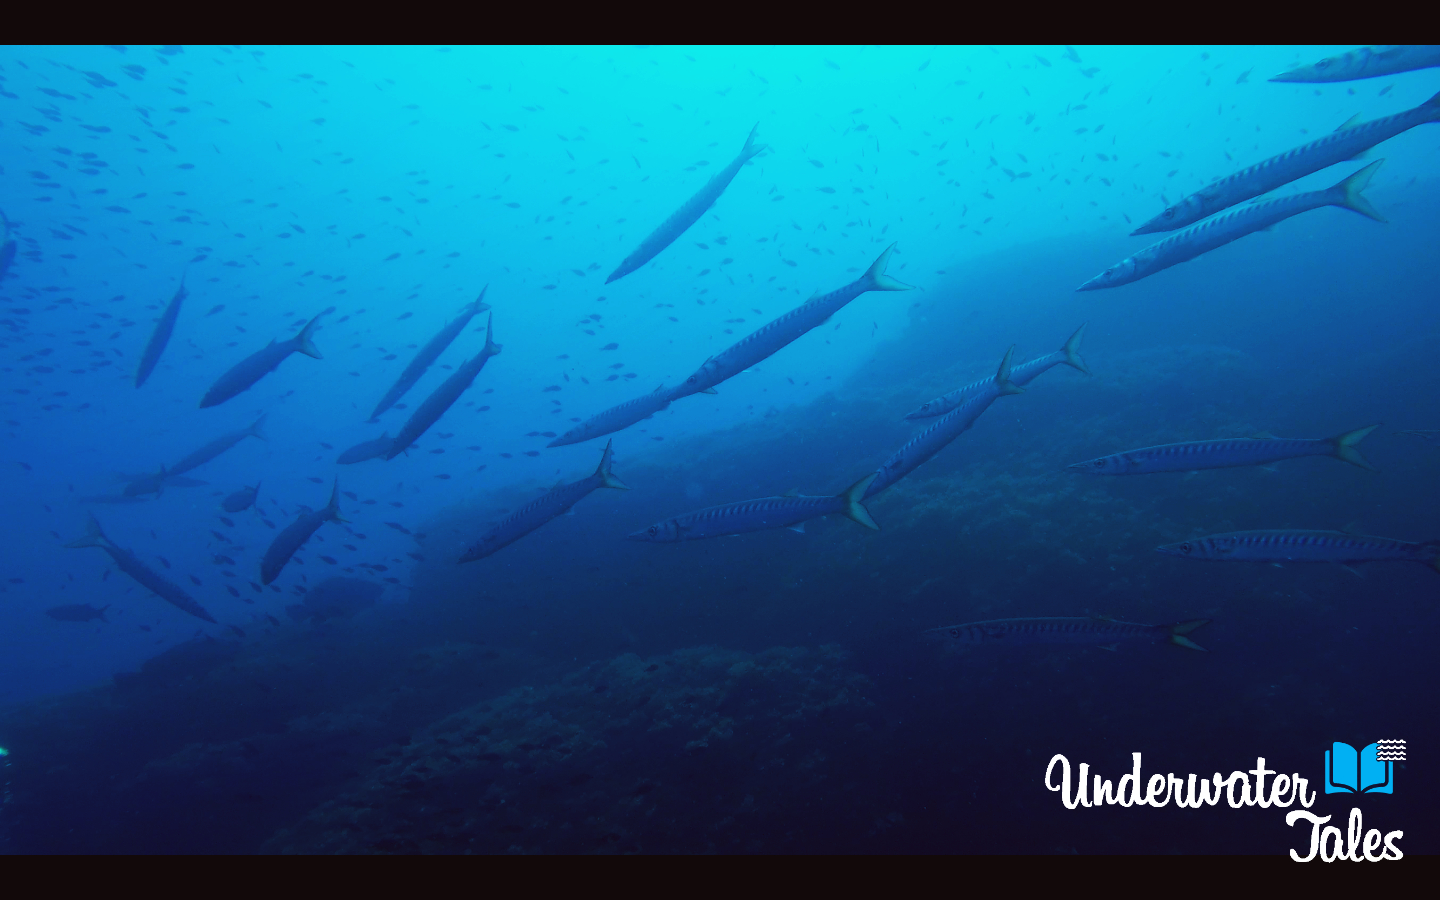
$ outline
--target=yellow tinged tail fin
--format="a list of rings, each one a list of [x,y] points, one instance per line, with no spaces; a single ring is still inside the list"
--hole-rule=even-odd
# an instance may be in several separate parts
[[[850,519],[867,528],[874,530],[880,530],[880,526],[876,523],[868,510],[862,503],[866,491],[879,473],[871,473],[850,486],[841,496],[845,503],[843,514]]]
[[[612,463],[612,446],[613,440],[607,442],[599,465],[595,473],[601,480],[602,487],[624,490],[629,490],[628,486],[619,480],[611,471]]]
[[[1368,186],[1372,177],[1385,160],[1381,159],[1369,164],[1337,184],[1331,189],[1336,195],[1333,204],[1353,211],[1382,223],[1388,222],[1370,203],[1360,192]]]
[[[1330,439],[1334,447],[1334,455],[1341,460],[1366,470],[1373,471],[1379,471],[1363,457],[1355,446],[1379,426],[1378,424],[1344,433]]]
[[[1206,619],[1194,619],[1168,626],[1169,640],[1172,644],[1185,648],[1208,653],[1205,648],[1190,640],[1186,635],[1208,624],[1212,620]]]

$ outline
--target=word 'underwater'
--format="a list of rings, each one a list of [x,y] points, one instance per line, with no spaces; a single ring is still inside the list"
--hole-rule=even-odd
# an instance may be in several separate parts
[[[1132,772],[1119,780],[1118,788],[1111,780],[1095,775],[1091,783],[1088,763],[1080,763],[1077,783],[1072,795],[1070,762],[1063,754],[1055,754],[1047,766],[1044,779],[1047,789],[1061,793],[1061,799],[1067,809],[1106,805],[1163,807],[1173,801],[1180,808],[1198,808],[1203,805],[1217,805],[1223,794],[1229,806],[1288,807],[1298,799],[1302,807],[1309,808],[1317,798],[1314,791],[1307,792],[1308,780],[1296,774],[1288,776],[1266,769],[1264,757],[1258,757],[1256,768],[1246,771],[1233,771],[1228,777],[1216,772],[1212,779],[1198,778],[1193,773],[1186,778],[1172,774],[1154,774],[1144,781],[1141,771],[1141,753],[1134,751]],[[1052,783],[1052,776],[1057,764],[1061,769],[1059,783]],[[1267,775],[1275,775],[1267,796],[1265,780]]]

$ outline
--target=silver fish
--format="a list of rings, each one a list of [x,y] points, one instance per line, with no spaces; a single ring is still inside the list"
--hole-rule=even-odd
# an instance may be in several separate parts
[[[1077,292],[1117,287],[1136,281],[1196,257],[1255,232],[1267,229],[1290,217],[1325,206],[1335,206],[1355,212],[1382,223],[1386,221],[1361,193],[1384,160],[1377,160],[1328,189],[1260,201],[1228,211],[1178,232],[1130,256],[1078,287]]]
[[[327,505],[320,510],[305,512],[278,534],[266,551],[261,562],[261,582],[267,585],[273,582],[291,558],[326,521],[346,521],[339,515],[338,498],[338,478],[332,487],[332,494]]]
[[[1373,78],[1440,66],[1440,45],[1392,45],[1388,46],[1365,47],[1288,71],[1268,80],[1275,82],[1310,83],[1330,83]]]
[[[814,296],[803,304],[772,321],[725,350],[705,361],[699,369],[671,392],[670,399],[674,400],[697,393],[715,393],[714,386],[759,363],[824,322],[861,294],[872,290],[901,291],[913,288],[886,275],[885,270],[896,245],[892,243],[880,255],[864,274],[855,281],[827,294]]]
[[[668,407],[671,401],[670,391],[662,384],[655,391],[610,408],[582,422],[549,443],[546,447],[555,447],[577,443],[619,431],[631,425],[648,418]]]
[[[489,359],[501,353],[502,347],[493,342],[493,314],[487,322],[485,346],[479,353],[461,365],[417,407],[385,452],[385,459],[392,459],[406,449],[443,415],[471,384]]]
[[[1011,380],[1015,385],[1023,387],[1054,366],[1063,363],[1087,375],[1091,374],[1078,349],[1088,323],[1085,323],[1076,330],[1060,350],[1012,367]],[[976,381],[927,402],[905,416],[908,420],[934,417],[947,413],[982,390],[994,384],[994,375]]]
[[[1099,475],[1124,475],[1263,465],[1281,460],[1310,456],[1330,456],[1371,471],[1375,471],[1354,446],[1379,426],[1374,425],[1323,439],[1252,438],[1174,443],[1131,450],[1066,466],[1070,470]]]
[[[316,359],[324,358],[311,340],[312,332],[328,310],[317,315],[293,338],[278,342],[272,340],[266,347],[242,360],[221,376],[210,388],[200,402],[200,408],[212,407],[228,400],[248,389],[273,370],[292,353],[299,352]]]
[[[109,555],[120,570],[140,584],[183,611],[213,624],[216,620],[183,590],[140,561],[131,551],[118,547],[105,536],[96,518],[92,514],[88,516],[87,535],[66,545],[71,548],[99,547]]]
[[[1288,530],[1260,530],[1217,534],[1157,547],[1157,553],[1194,559],[1266,562],[1325,562],[1345,565],[1378,561],[1413,561],[1425,564],[1440,571],[1440,540],[1413,542],[1330,531]]]
[[[1206,650],[1185,636],[1212,621],[1208,619],[1196,619],[1169,625],[1153,625],[1124,622],[1098,617],[1041,617],[990,620],[932,629],[924,633],[926,638],[953,646],[974,645],[1017,646],[1044,644],[1113,646],[1123,641],[1154,640],[1162,638],[1177,646],[1199,651]]]
[[[446,325],[421,348],[377,405],[370,418],[371,422],[377,421],[379,416],[393,406],[418,380],[477,314],[491,307],[482,301],[488,288],[488,284],[481,292],[478,298],[463,308],[458,316]]]
[[[628,535],[629,540],[652,542],[676,542],[780,528],[803,532],[803,522],[822,516],[840,514],[872,530],[880,529],[862,503],[865,490],[876,477],[872,474],[858,481],[841,494],[834,496],[802,496],[797,494],[744,501],[704,509],[665,520]]]
[[[261,415],[250,427],[223,435],[189,454],[169,468],[169,475],[175,476],[192,470],[215,458],[247,437],[254,437],[263,441],[269,441],[262,428],[266,415]]]
[[[222,507],[226,512],[237,513],[254,506],[261,483],[257,482],[254,487],[245,486],[226,497],[222,503]]]
[[[555,518],[564,514],[579,501],[598,488],[629,490],[612,472],[612,444],[608,441],[597,469],[590,476],[568,484],[560,484],[542,496],[521,507],[485,533],[465,550],[458,562],[463,563],[481,559],[520,539]]]
[[[1419,125],[1440,120],[1440,92],[1418,107],[1388,117],[1353,125],[1348,121],[1331,134],[1256,164],[1217,181],[1182,199],[1133,231],[1132,235],[1171,231],[1185,227],[1239,203],[1261,196],[1277,188],[1335,164],[1359,158],[1367,151],[1380,143]]]
[[[343,451],[337,459],[337,464],[353,464],[385,456],[393,442],[387,431],[382,433],[381,437],[361,442]]]
[[[143,351],[136,375],[135,383],[137,388],[141,387],[150,376],[164,351],[173,332],[183,300],[188,296],[183,277],[181,285],[156,323],[154,330]]]
[[[657,255],[677,239],[711,207],[725,190],[743,165],[755,156],[767,149],[766,145],[753,143],[758,123],[750,133],[739,154],[729,164],[719,171],[698,191],[646,238],[605,280],[608,284],[638,269]]]
[[[985,410],[1000,396],[1024,392],[1011,379],[1011,362],[1014,350],[1013,344],[1005,354],[994,378],[980,387],[974,395],[950,412],[931,423],[887,459],[878,470],[865,495],[866,499],[884,490],[930,459],[961,434],[970,428]]]

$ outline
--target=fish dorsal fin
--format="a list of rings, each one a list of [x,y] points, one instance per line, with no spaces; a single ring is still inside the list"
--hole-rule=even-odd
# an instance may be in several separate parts
[[[792,498],[797,498],[801,496],[798,489],[792,489],[782,494],[783,497]]]
[[[1118,620],[1113,615],[1099,614],[1093,614],[1089,617],[1095,621],[1109,623],[1117,622]]]
[[[1342,131],[1355,126],[1361,121],[1361,117],[1359,113],[1357,113],[1346,120],[1334,130],[1338,131]]]
[[[791,526],[787,526],[789,530],[799,533],[805,533],[804,523],[803,522]]]
[[[1343,533],[1350,535],[1357,535],[1361,534],[1358,523],[1356,522],[1351,522],[1346,524],[1339,529]]]
[[[1274,440],[1278,439],[1276,435],[1267,431],[1260,431],[1249,435],[1249,439],[1260,440]]]

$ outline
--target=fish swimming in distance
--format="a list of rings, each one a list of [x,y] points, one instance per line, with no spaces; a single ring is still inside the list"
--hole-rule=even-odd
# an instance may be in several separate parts
[[[226,511],[232,513],[238,513],[253,506],[258,495],[260,481],[253,487],[245,486],[229,495],[222,501],[222,508]]]
[[[4,279],[18,251],[18,243],[12,239],[9,222],[2,211],[0,211],[0,282]]]
[[[1289,530],[1261,530],[1217,534],[1156,547],[1158,553],[1190,559],[1276,563],[1297,562],[1320,562],[1344,565],[1381,561],[1412,561],[1422,563],[1440,572],[1440,540],[1411,542],[1331,531]]]
[[[141,387],[150,376],[164,351],[173,332],[183,300],[188,296],[183,277],[181,284],[157,322],[153,331],[143,351],[135,378],[135,384],[137,388]]]
[[[384,457],[393,442],[387,431],[378,438],[363,441],[343,451],[336,460],[337,464],[353,464],[376,458]]]
[[[468,546],[457,562],[463,563],[482,559],[534,531],[553,519],[564,514],[579,501],[598,488],[629,490],[612,472],[612,442],[607,442],[597,469],[587,477],[568,484],[561,483],[547,493],[516,510]]]
[[[338,497],[338,477],[333,484],[331,497],[326,506],[318,511],[306,511],[301,513],[296,520],[279,533],[267,549],[261,561],[261,582],[267,585],[272,583],[297,550],[327,521],[346,521],[339,516]]]
[[[1218,248],[1255,232],[1268,229],[1286,219],[1314,209],[1335,205],[1383,223],[1387,220],[1360,194],[1384,160],[1377,160],[1327,189],[1260,201],[1233,209],[1177,232],[1121,261],[1078,287],[1077,292],[1117,287],[1134,282]]]
[[[923,633],[927,639],[942,642],[953,647],[972,645],[1003,646],[1018,646],[1042,644],[1079,645],[1095,645],[1112,648],[1120,642],[1163,639],[1174,645],[1198,651],[1206,650],[1185,636],[1212,621],[1208,619],[1195,619],[1168,625],[1153,625],[1123,622],[1101,617],[1041,617],[989,620],[933,629]]]
[[[913,288],[885,274],[886,268],[897,244],[891,243],[858,279],[827,294],[816,294],[804,303],[770,322],[725,350],[706,360],[699,369],[670,393],[672,401],[697,393],[715,393],[714,386],[756,365],[824,322],[861,294],[870,291],[905,291]]]
[[[162,465],[159,472],[151,475],[139,476],[127,483],[122,493],[127,497],[138,497],[152,493],[158,496],[162,491],[168,475],[167,469]]]
[[[1354,446],[1379,426],[1373,425],[1328,438],[1312,439],[1250,438],[1176,443],[1136,449],[1069,465],[1066,469],[1098,475],[1126,475],[1263,465],[1287,459],[1310,456],[1330,456],[1370,471],[1376,471]]]
[[[104,614],[110,605],[103,606],[98,609],[89,604],[71,604],[54,607],[44,611],[46,615],[59,621],[86,622],[96,619],[109,623]]]
[[[1063,363],[1087,375],[1091,374],[1078,349],[1088,323],[1079,327],[1059,350],[1012,367],[1010,380],[1017,386],[1023,387],[1054,366]],[[994,375],[969,384],[927,402],[904,417],[911,419],[931,418],[947,413],[986,387],[994,384]]]
[[[483,302],[488,284],[476,299],[462,309],[457,317],[447,324],[420,348],[396,381],[378,403],[368,420],[374,422],[386,411],[402,398],[477,314],[490,309],[489,305]]]
[[[1270,82],[1309,83],[1330,83],[1366,79],[1440,66],[1440,45],[1393,45],[1389,46],[1364,47],[1336,56],[1323,59],[1316,63],[1291,70],[1271,78]]]
[[[117,546],[105,536],[96,518],[91,513],[88,517],[86,535],[66,545],[71,548],[99,547],[108,554],[120,570],[140,584],[173,605],[187,613],[210,623],[216,623],[215,619],[183,590],[146,565],[131,551]]]
[[[1284,185],[1338,163],[1356,159],[1376,145],[1419,125],[1440,120],[1440,92],[1424,103],[1410,110],[1372,121],[1355,124],[1347,122],[1329,135],[1265,160],[1217,181],[1182,199],[1133,231],[1132,235],[1172,231],[1183,228],[1237,204],[1258,197]]]
[[[591,417],[548,443],[547,447],[555,447],[577,443],[622,430],[667,408],[671,401],[669,389],[662,385],[654,391],[610,408]]]
[[[976,393],[950,412],[936,419],[882,463],[865,495],[867,499],[889,487],[927,461],[969,428],[999,396],[1024,392],[1011,379],[1012,370],[1011,365],[1014,349],[1012,344],[1002,359],[995,377],[982,386]]]
[[[461,365],[417,407],[385,452],[386,460],[392,459],[406,449],[440,418],[473,382],[488,360],[501,352],[503,346],[493,343],[493,314],[487,322],[485,345],[481,351]]]
[[[273,340],[265,347],[242,360],[221,376],[209,389],[200,402],[200,408],[213,407],[230,399],[247,390],[269,373],[295,351],[316,359],[323,359],[322,354],[312,341],[312,335],[321,318],[333,309],[333,307],[313,317],[295,337],[277,342]]]
[[[629,540],[652,542],[678,542],[785,527],[803,534],[805,521],[822,516],[840,514],[869,529],[880,530],[862,502],[866,491],[876,476],[871,474],[856,482],[838,496],[806,496],[795,494],[744,501],[707,508],[662,521],[627,536]]]
[[[605,283],[609,284],[642,267],[677,239],[703,215],[718,199],[744,164],[766,149],[766,145],[753,143],[758,122],[748,136],[739,154],[726,166],[720,170],[698,191],[648,236],[640,244],[607,278]]]
[[[263,441],[269,440],[262,428],[267,415],[261,415],[256,421],[246,428],[222,435],[186,456],[169,468],[168,472],[172,477],[192,470],[215,458],[247,437],[254,437]]]

